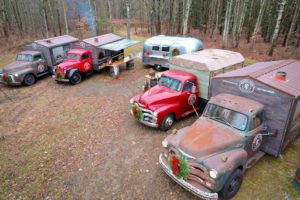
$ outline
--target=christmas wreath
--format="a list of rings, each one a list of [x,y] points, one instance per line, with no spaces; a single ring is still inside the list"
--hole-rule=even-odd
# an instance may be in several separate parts
[[[135,118],[135,119],[140,120],[142,119],[143,115],[142,111],[138,106],[134,105],[133,107],[132,105],[132,111]]]
[[[173,174],[176,175],[177,178],[181,178],[185,180],[186,180],[189,175],[189,167],[187,159],[179,156],[171,155],[168,160],[170,160],[169,161]]]
[[[64,76],[62,72],[57,72],[56,75],[56,79],[64,79]]]
[[[9,74],[4,74],[2,78],[4,82],[8,83],[12,82],[12,80],[11,76],[7,75]]]
[[[180,55],[180,52],[178,48],[174,48],[172,51],[172,56],[175,56]]]

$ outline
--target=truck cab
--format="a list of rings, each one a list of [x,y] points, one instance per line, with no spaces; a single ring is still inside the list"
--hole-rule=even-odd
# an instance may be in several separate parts
[[[132,105],[131,113],[137,121],[152,127],[158,127],[162,130],[168,130],[173,124],[175,120],[188,115],[194,112],[194,109],[198,109],[198,81],[196,76],[190,73],[178,70],[170,70],[163,73],[159,80],[157,85],[151,88],[143,94],[134,97],[129,101]]]
[[[219,195],[225,199],[233,197],[238,191],[242,183],[244,170],[250,167],[263,155],[260,149],[263,139],[262,135],[265,130],[264,111],[264,107],[261,103],[242,97],[223,93],[211,98],[207,105],[203,115],[192,125],[174,132],[163,141],[164,152],[160,155],[159,162],[166,173],[182,186],[202,198],[209,199],[217,199]],[[174,168],[186,165],[188,172],[184,177],[180,171],[174,174]],[[174,164],[173,160],[180,160]]]
[[[90,51],[89,50],[79,49],[73,49],[68,52],[65,60],[56,67],[54,76],[55,80],[60,81],[70,82],[72,84],[79,84],[81,81],[83,76],[93,70],[92,60],[92,56]]]

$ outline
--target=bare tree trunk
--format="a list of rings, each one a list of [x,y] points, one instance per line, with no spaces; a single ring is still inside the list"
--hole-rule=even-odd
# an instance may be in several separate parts
[[[67,18],[67,14],[65,6],[65,4],[64,0],[61,0],[63,10],[64,20],[65,24],[66,34],[69,34],[69,30]]]
[[[235,47],[239,47],[240,37],[241,39],[241,34],[244,23],[246,11],[246,7],[248,4],[248,0],[244,0],[242,3],[241,13],[238,26],[237,33],[237,38]]]
[[[251,35],[252,31],[251,33],[252,29],[252,25],[253,13],[252,13],[254,1],[252,0],[249,1],[251,2],[250,5],[248,19],[248,29],[247,40],[249,44],[250,41]]]
[[[211,38],[215,39],[213,38],[215,38],[215,34],[218,32],[219,20],[219,14],[220,10],[219,12],[220,8],[220,0],[216,0],[217,2],[217,6],[216,17],[216,21],[214,30],[213,30]]]
[[[156,11],[157,17],[156,30],[157,34],[160,34],[161,32],[161,0],[157,0],[157,13]]]
[[[238,26],[240,15],[239,17],[240,7],[240,0],[236,0],[235,3],[233,13],[234,13],[233,18],[234,18],[233,21],[233,25],[231,35],[231,47],[234,48],[235,46],[236,38],[236,34]]]
[[[59,9],[55,10],[57,11],[57,21],[59,32],[60,37],[62,34],[61,24],[60,19],[60,14]]]
[[[181,25],[182,19],[181,21],[182,16],[183,2],[182,0],[178,0],[178,5],[177,20],[177,34],[181,34],[181,29],[182,31],[181,27]]]
[[[111,32],[114,32],[114,25],[112,23],[112,13],[111,0],[107,0],[108,9],[109,13],[110,24],[111,28]]]
[[[171,2],[173,0],[171,0],[169,5],[170,5],[169,10],[169,17],[168,22],[169,20],[168,25],[168,29],[167,33],[170,34],[172,33],[172,29],[173,19],[173,2]]]
[[[276,46],[276,44],[277,40],[280,27],[282,16],[284,9],[285,3],[286,5],[286,0],[282,0],[280,3],[280,7],[278,11],[278,14],[275,27],[273,34],[271,43],[271,47],[269,51],[269,56],[272,56],[273,54],[274,49]]]
[[[127,38],[130,39],[131,39],[131,32],[130,17],[130,9],[129,0],[126,0],[126,8],[127,22]]]
[[[297,20],[299,17],[299,2],[298,0],[294,1],[296,2],[295,5],[296,6],[292,20],[287,36],[287,38],[285,44],[285,48],[287,48],[292,35],[293,33],[294,35],[294,32]]]
[[[222,48],[226,48],[227,46],[227,39],[229,30],[231,15],[232,6],[233,0],[229,0],[227,1],[226,12],[224,26],[223,34],[222,47]]]
[[[45,2],[43,2],[43,6],[42,10],[44,19],[44,22],[46,34],[46,38],[49,38],[49,27],[48,18],[46,12]]]
[[[253,32],[252,33],[251,40],[250,49],[248,50],[252,51],[254,47],[256,39],[257,32],[261,24],[261,20],[263,15],[263,13],[265,6],[266,0],[261,0],[261,2],[259,14],[257,18],[256,24]]]
[[[52,25],[52,29],[55,36],[57,35],[55,25],[54,16],[52,6],[50,2],[50,0],[47,0],[49,9],[50,10],[49,14],[50,12],[50,21]]]
[[[185,4],[185,8],[183,21],[183,35],[187,35],[188,29],[188,25],[190,12],[192,1],[193,0],[186,0]]]

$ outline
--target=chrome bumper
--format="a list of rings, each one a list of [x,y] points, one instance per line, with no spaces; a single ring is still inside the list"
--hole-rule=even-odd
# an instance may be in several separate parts
[[[56,76],[55,75],[51,75],[53,76],[51,77],[57,81],[65,82],[69,82],[69,79],[56,79]]]
[[[161,153],[159,157],[159,162],[165,173],[170,177],[177,183],[190,192],[199,197],[206,200],[216,200],[218,199],[218,195],[217,193],[213,193],[205,192],[188,183],[188,182],[182,179],[179,179],[173,174],[171,170],[163,160],[163,156]]]
[[[21,82],[16,81],[14,76],[9,74],[10,78],[11,78],[11,82],[4,82],[3,79],[3,74],[0,74],[0,84],[8,85],[12,85],[12,86],[16,85],[20,85],[23,83]]]
[[[156,128],[160,125],[153,123],[152,123],[142,120],[135,120],[145,125],[151,127]],[[132,116],[133,114],[132,110],[131,109],[130,112]]]

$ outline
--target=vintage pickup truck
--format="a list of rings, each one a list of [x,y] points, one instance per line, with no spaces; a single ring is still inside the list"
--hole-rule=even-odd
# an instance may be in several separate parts
[[[209,100],[210,96],[211,78],[219,74],[239,68],[243,67],[244,58],[240,53],[218,49],[208,49],[200,51],[172,57],[169,64],[170,70],[163,73],[157,85],[154,86],[144,93],[133,97],[130,101],[132,105],[131,113],[137,121],[151,127],[158,127],[162,130],[165,131],[171,128],[175,120],[193,113],[200,108],[203,110],[207,101]]]
[[[265,153],[278,157],[286,147],[300,135],[300,86],[299,82],[300,72],[300,62],[292,60],[259,63],[220,75],[212,79],[212,97],[208,103],[202,116],[192,125],[175,131],[162,142],[165,151],[159,156],[159,162],[163,169],[172,179],[191,192],[204,199],[218,199],[218,194],[225,199],[230,199],[237,193],[242,183],[245,170],[251,168]]]
[[[3,67],[0,71],[0,83],[11,85],[19,85],[23,84],[29,86],[34,84],[37,79],[48,74],[52,73],[53,67],[59,64],[65,59],[66,53],[70,48],[71,44],[78,41],[78,39],[68,35],[66,35],[45,39],[37,40],[30,44],[23,46],[24,51],[18,53],[15,61]]]
[[[55,69],[55,73],[53,77],[56,81],[69,82],[74,85],[79,84],[84,76],[90,75],[100,70],[105,67],[111,67],[112,75],[117,75],[119,71],[119,65],[126,64],[127,69],[133,65],[133,57],[124,57],[124,49],[129,47],[138,43],[138,41],[134,40],[125,39],[115,34],[110,33],[108,34],[102,35],[91,38],[85,39],[81,42],[72,44],[72,48],[67,54],[67,59],[63,62],[58,65]]]

